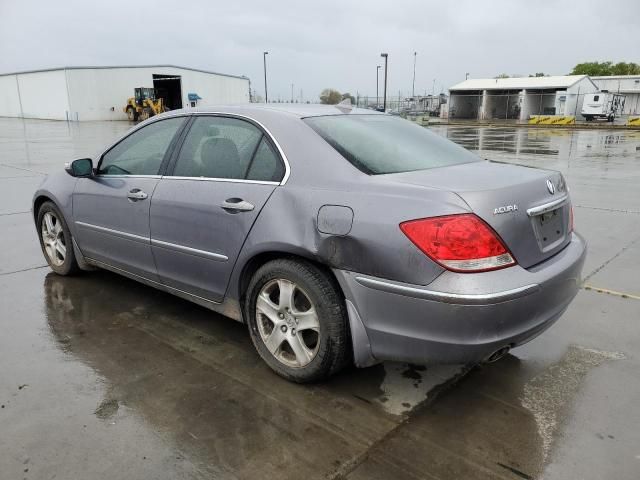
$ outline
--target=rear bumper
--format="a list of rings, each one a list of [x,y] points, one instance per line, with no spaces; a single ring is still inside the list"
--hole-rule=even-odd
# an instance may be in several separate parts
[[[500,348],[517,346],[527,342],[551,326],[564,312],[577,293],[586,253],[586,242],[574,232],[571,241],[562,251],[535,267],[527,269],[516,266],[496,271],[473,274],[445,272],[427,286],[411,285],[340,270],[334,271],[345,293],[350,319],[356,365],[364,366],[383,360],[405,361],[425,364],[440,363],[467,363],[481,361]]]

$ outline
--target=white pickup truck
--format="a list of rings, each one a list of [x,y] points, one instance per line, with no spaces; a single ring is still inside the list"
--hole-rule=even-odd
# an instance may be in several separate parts
[[[586,121],[591,121],[595,119],[605,119],[610,122],[614,121],[615,117],[620,115],[624,108],[625,96],[620,94],[611,93],[605,90],[597,93],[585,94],[581,111],[582,115]]]

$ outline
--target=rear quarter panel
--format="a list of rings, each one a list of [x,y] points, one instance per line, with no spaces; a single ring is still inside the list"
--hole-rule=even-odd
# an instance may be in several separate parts
[[[443,272],[442,268],[427,257],[400,231],[399,224],[407,220],[431,216],[465,212],[469,210],[464,202],[454,194],[412,186],[392,187],[373,177],[368,177],[368,181],[347,188],[333,189],[311,188],[289,184],[276,188],[254,225],[239,256],[230,285],[229,294],[235,298],[240,298],[239,286],[242,269],[254,256],[266,252],[278,252],[293,254],[312,259],[330,267],[418,285],[427,285]],[[318,212],[323,205],[337,205],[349,207],[353,212],[352,226],[347,235],[323,234],[318,228]]]

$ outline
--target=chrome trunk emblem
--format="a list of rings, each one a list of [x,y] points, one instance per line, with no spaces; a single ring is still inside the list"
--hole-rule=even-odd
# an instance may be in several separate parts
[[[518,206],[515,204],[511,205],[509,205],[498,207],[494,209],[494,215],[501,214],[518,211]]]
[[[555,192],[555,188],[551,180],[547,179],[546,183],[549,193],[553,195]]]

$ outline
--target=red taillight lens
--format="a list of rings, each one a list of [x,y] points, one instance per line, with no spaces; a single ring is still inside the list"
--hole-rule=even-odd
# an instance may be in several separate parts
[[[475,272],[493,270],[515,265],[515,261],[498,236],[489,226],[474,214],[459,214],[428,218],[409,221],[400,224],[400,229],[418,248],[435,261],[449,270],[461,272]]]

